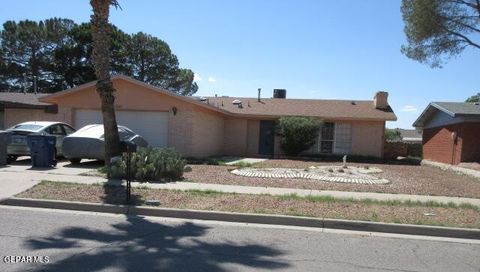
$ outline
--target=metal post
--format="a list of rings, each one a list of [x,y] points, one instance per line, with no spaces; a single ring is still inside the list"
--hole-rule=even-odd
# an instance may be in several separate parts
[[[127,188],[126,200],[127,204],[130,204],[131,196],[131,161],[131,153],[128,147],[127,148],[127,163],[126,167],[127,181]]]

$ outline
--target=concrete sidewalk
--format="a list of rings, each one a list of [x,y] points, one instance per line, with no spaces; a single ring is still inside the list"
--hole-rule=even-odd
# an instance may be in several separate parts
[[[427,202],[432,201],[445,204],[450,203],[460,204],[464,203],[479,206],[480,208],[480,199],[455,197],[396,194],[362,192],[332,191],[312,190],[288,188],[247,186],[212,184],[185,182],[157,183],[145,183],[133,182],[132,187],[144,187],[156,189],[185,190],[211,190],[228,193],[252,194],[261,195],[259,194],[280,195],[296,194],[300,196],[330,196],[338,198],[368,199],[377,200],[383,200],[416,201]],[[123,184],[121,180],[109,180],[99,177],[73,175],[69,175],[57,173],[29,172],[13,172],[3,169],[5,171],[0,171],[0,189],[6,178],[10,185],[12,181],[23,185],[19,186],[19,190],[15,191],[13,195],[27,189],[42,180],[88,184],[100,184],[105,183],[117,185]]]

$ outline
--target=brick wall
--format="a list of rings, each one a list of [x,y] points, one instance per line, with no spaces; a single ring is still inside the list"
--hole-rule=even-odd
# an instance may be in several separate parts
[[[462,123],[461,126],[460,137],[462,138],[463,146],[462,144],[461,161],[464,162],[471,162],[473,161],[480,162],[480,123]]]
[[[459,164],[461,156],[462,139],[460,133],[461,125],[456,124],[453,125],[442,127],[426,129],[423,130],[423,157],[424,159],[436,161],[451,164]],[[452,132],[457,132],[457,137],[456,141],[453,141],[452,136]]]

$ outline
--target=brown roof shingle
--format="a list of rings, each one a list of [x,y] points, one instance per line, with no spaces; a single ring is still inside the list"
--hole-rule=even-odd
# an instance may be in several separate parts
[[[301,99],[262,98],[260,102],[255,98],[227,97],[205,97],[209,104],[232,113],[242,115],[263,116],[267,117],[290,116],[305,116],[320,117],[326,119],[351,119],[374,120],[385,120],[392,121],[396,120],[396,116],[390,107],[386,110],[379,110],[374,107],[373,101],[331,100]],[[232,102],[237,99],[242,102],[242,108]]]

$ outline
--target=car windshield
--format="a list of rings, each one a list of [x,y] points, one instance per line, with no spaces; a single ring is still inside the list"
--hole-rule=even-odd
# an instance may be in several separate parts
[[[40,125],[28,124],[20,124],[15,126],[11,129],[20,130],[35,131],[39,130],[44,127]]]

